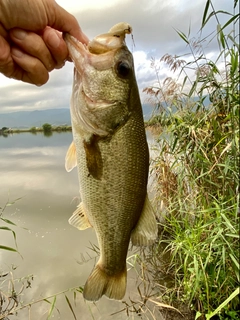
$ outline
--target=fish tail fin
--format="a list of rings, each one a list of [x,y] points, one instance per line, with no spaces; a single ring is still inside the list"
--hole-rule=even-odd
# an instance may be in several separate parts
[[[118,273],[113,275],[109,275],[101,268],[99,262],[95,267],[88,279],[84,287],[83,296],[85,300],[92,301],[96,301],[100,299],[104,294],[110,299],[120,300],[124,297],[126,290],[127,271],[125,266],[124,270]]]

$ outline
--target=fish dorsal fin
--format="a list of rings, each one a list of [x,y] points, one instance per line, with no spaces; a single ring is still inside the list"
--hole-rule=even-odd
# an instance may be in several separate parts
[[[65,168],[67,172],[70,172],[73,168],[77,166],[77,162],[76,149],[75,144],[72,140],[72,143],[70,145],[65,158]]]
[[[68,221],[70,225],[74,226],[75,227],[80,230],[84,230],[90,227],[92,227],[86,215],[83,207],[83,203],[81,202],[77,208],[73,213],[73,214]]]
[[[154,211],[150,202],[148,198],[148,196],[147,195],[145,201],[141,215],[136,226],[133,230],[131,236],[131,240],[133,245],[138,246],[147,246],[153,244],[157,237],[158,229]]]

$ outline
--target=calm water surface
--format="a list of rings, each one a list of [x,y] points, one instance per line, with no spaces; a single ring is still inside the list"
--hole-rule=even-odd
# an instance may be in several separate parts
[[[34,278],[30,287],[24,290],[22,298],[24,303],[47,297],[72,287],[83,286],[96,261],[97,254],[90,248],[97,242],[94,230],[90,229],[81,232],[68,224],[68,220],[79,201],[77,170],[67,173],[64,167],[64,158],[72,139],[72,132],[68,133],[54,133],[49,138],[40,133],[35,135],[30,133],[13,134],[6,137],[0,136],[0,207],[3,207],[6,202],[21,198],[5,210],[4,217],[16,223],[18,227],[13,227],[16,232],[18,248],[23,258],[16,253],[0,250],[0,272],[6,272],[12,269],[12,265],[18,267],[12,272],[15,279],[24,277],[32,274]],[[128,319],[126,312],[121,312],[111,317],[111,314],[125,308],[125,303],[109,300],[104,297],[95,304],[84,301],[80,293],[77,297],[76,305],[74,305],[73,292],[68,295],[78,319]],[[50,305],[44,301],[31,307],[30,314],[27,308],[11,319],[26,319],[39,320],[46,319]],[[54,319],[74,319],[72,314],[63,295],[58,297],[56,305],[61,313],[54,311]],[[125,301],[130,302],[128,298],[139,300],[136,281],[136,273],[133,269],[128,274],[128,283]],[[11,233],[0,230],[0,244],[14,247],[14,241]],[[131,314],[130,319],[139,319],[139,317]]]

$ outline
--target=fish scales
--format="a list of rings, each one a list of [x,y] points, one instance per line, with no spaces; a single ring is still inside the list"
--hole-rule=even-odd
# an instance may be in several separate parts
[[[77,165],[79,180],[81,202],[69,221],[69,223],[81,230],[92,226],[96,233],[100,250],[100,258],[88,279],[84,287],[83,295],[86,300],[97,301],[103,294],[112,299],[120,300],[124,297],[126,289],[126,260],[130,239],[134,245],[147,245],[153,243],[157,235],[157,226],[155,216],[147,195],[147,188],[149,161],[149,154],[140,99],[134,73],[133,59],[125,44],[125,34],[131,32],[131,27],[125,23],[120,23],[111,28],[108,33],[96,37],[85,47],[72,37],[66,34],[64,38],[75,66],[73,89],[71,104],[71,115],[73,134],[73,140],[66,157],[66,168],[68,172]]]
[[[88,169],[84,155],[83,148],[79,148],[78,152],[82,167],[79,167],[80,193],[88,215],[89,221],[96,231],[97,235],[103,230],[108,230],[104,237],[98,237],[99,244],[104,254],[104,258],[109,260],[109,257],[116,262],[111,263],[117,268],[123,269],[125,265],[127,250],[131,234],[131,230],[127,229],[125,225],[135,226],[141,213],[146,194],[146,186],[148,174],[148,149],[146,144],[145,133],[134,119],[129,119],[127,125],[119,129],[113,136],[109,142],[102,140],[99,144],[104,165],[102,179],[98,180],[88,175]],[[133,134],[138,137],[137,142],[133,143]],[[101,212],[102,218],[98,219]],[[144,178],[142,174],[145,170]],[[93,197],[97,200],[93,202]],[[135,200],[140,197],[139,201]],[[114,215],[117,211],[118,215]],[[118,255],[114,254],[118,251]]]

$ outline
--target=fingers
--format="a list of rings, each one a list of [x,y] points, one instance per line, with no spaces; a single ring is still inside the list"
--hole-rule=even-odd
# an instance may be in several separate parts
[[[88,43],[88,39],[81,29],[76,19],[73,15],[69,13],[65,10],[53,0],[37,0],[33,1],[25,0],[18,1],[14,0],[0,0],[0,20],[7,31],[15,27],[36,32],[43,29],[47,26],[51,27],[62,32],[67,32],[69,33],[80,41],[87,44]]]
[[[18,48],[14,47],[13,47],[11,51],[12,58],[14,63],[14,67],[12,72],[11,77],[12,78],[33,84],[40,86],[44,84],[48,81],[49,77],[49,75],[48,71],[44,65],[40,60],[25,53]]]
[[[61,68],[68,57],[68,50],[60,32],[67,32],[82,42],[87,44],[89,40],[82,31],[75,17],[62,8],[53,0],[37,0],[33,1],[25,0],[18,1],[12,0],[0,0],[0,72],[8,77],[39,85],[46,83],[49,77],[49,72],[55,68]]]
[[[10,47],[7,41],[0,35],[0,72],[8,76],[11,72],[11,67],[12,61],[10,51]]]
[[[10,31],[10,36],[13,41],[17,46],[18,48],[22,49],[21,51],[25,52],[30,56],[34,57],[40,60],[47,70],[50,71],[55,67],[55,63],[52,57],[50,52],[44,42],[42,38],[37,34],[32,32],[28,32],[22,29],[16,28],[15,28]]]
[[[10,37],[14,44],[11,50],[11,54],[12,62],[7,74],[1,71],[3,73],[9,77],[31,83],[39,86],[45,84],[49,78],[49,72],[54,69],[59,69],[64,65],[68,55],[68,50],[66,44],[62,38],[61,33],[50,28],[46,28],[41,36],[35,33],[17,28],[15,28],[10,31]]]
[[[54,68],[57,69],[61,68],[65,63],[65,62],[68,57],[68,49],[65,42],[62,37],[62,33],[59,32],[51,28],[47,27],[43,32],[42,36],[44,41],[48,48],[54,60],[55,64]]]
[[[20,80],[37,85],[42,85],[48,81],[48,72],[43,64],[39,60],[28,55],[21,51],[14,46],[11,50],[8,42],[4,38],[0,36],[0,72],[6,76],[13,79]]]

